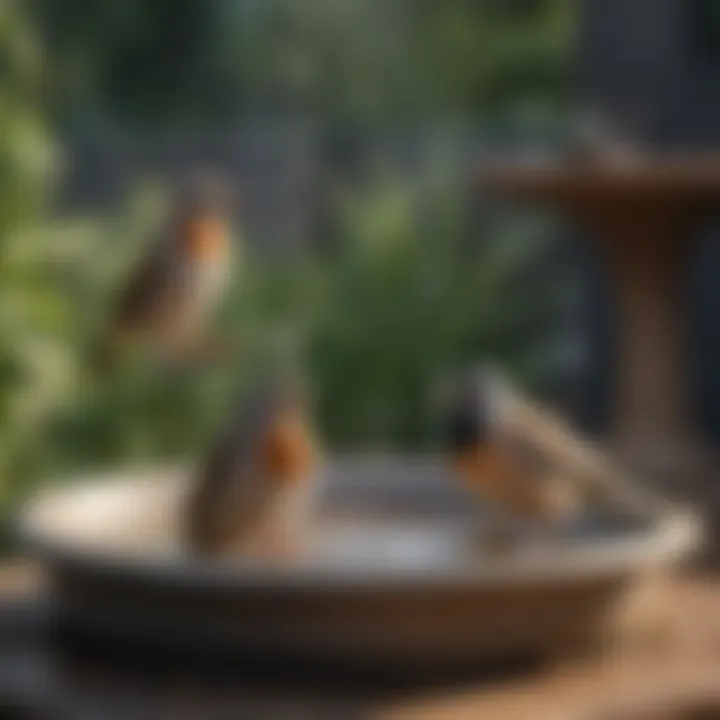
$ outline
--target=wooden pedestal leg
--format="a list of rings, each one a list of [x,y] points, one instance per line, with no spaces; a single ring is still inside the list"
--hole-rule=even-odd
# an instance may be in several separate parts
[[[626,466],[667,498],[693,504],[705,518],[705,549],[697,559],[702,566],[719,567],[720,562],[720,493],[717,489],[715,463],[694,436],[691,425],[687,389],[688,369],[686,363],[687,338],[683,294],[692,245],[690,229],[681,214],[673,214],[671,209],[647,205],[595,218],[594,226],[602,232],[598,238],[606,263],[616,325],[615,412],[615,447]]]
[[[689,252],[689,244],[680,218],[655,206],[633,206],[621,211],[615,210],[611,215],[593,219],[593,225],[601,231],[598,239],[605,257],[616,325],[616,366],[615,427],[618,450],[631,466],[649,477],[663,490],[682,497],[686,494],[696,459],[689,422],[686,389],[685,349],[687,345],[682,304],[682,292]]]

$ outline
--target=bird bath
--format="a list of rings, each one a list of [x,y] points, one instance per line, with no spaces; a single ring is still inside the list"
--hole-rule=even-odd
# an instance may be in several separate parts
[[[417,666],[545,656],[592,643],[606,636],[618,609],[644,570],[670,565],[691,550],[698,539],[693,518],[679,512],[656,518],[598,517],[560,534],[537,540],[527,550],[505,558],[485,555],[472,540],[477,529],[477,510],[452,483],[441,462],[428,458],[371,457],[334,459],[327,470],[326,489],[307,555],[290,564],[195,560],[181,554],[176,541],[178,510],[188,475],[182,468],[125,472],[91,477],[42,494],[20,516],[19,531],[46,571],[60,619],[67,625],[102,638],[153,641],[165,646],[249,651]]]
[[[480,173],[480,185],[492,192],[558,210],[591,233],[600,250],[615,309],[616,353],[616,384],[614,398],[614,447],[632,470],[653,480],[658,488],[679,497],[699,501],[709,488],[699,487],[707,470],[707,454],[693,435],[689,420],[684,328],[682,313],[683,286],[693,246],[692,234],[720,201],[720,161],[708,155],[701,158],[629,158],[627,162],[561,162],[530,166],[512,164],[487,168]]]

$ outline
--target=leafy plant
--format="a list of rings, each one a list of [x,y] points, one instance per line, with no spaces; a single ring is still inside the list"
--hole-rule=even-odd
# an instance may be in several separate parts
[[[33,228],[49,191],[56,154],[42,121],[42,68],[38,41],[18,2],[0,3],[0,175],[0,423],[0,497],[21,479],[31,463],[39,426],[63,385],[56,368],[64,362],[62,329],[66,319],[65,304],[46,263],[45,244]]]
[[[544,293],[530,298],[523,289],[535,266],[552,247],[537,227],[507,229],[487,243],[473,237],[467,211],[457,184],[433,190],[426,196],[415,196],[406,183],[376,185],[366,196],[348,202],[342,214],[342,251],[336,264],[329,268],[324,305],[316,318],[310,347],[312,368],[320,395],[321,413],[327,433],[341,443],[427,445],[435,431],[433,390],[444,376],[467,364],[495,356],[530,383],[536,353],[551,332],[557,316],[557,298],[548,286]]]

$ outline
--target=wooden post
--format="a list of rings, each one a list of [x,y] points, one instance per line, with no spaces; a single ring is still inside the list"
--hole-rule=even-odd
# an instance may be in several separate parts
[[[711,210],[720,204],[720,153],[707,151],[698,156],[635,157],[624,163],[564,161],[539,165],[509,165],[484,168],[480,175],[480,186],[503,195],[564,212],[594,235],[604,261],[614,314],[615,348],[614,422],[610,442],[626,466],[671,498],[693,502],[706,514],[710,555],[720,561],[720,485],[716,478],[717,462],[714,451],[696,438],[689,415],[688,376],[685,354],[688,343],[683,302],[694,231]]]
[[[673,205],[645,201],[600,205],[582,209],[586,224],[595,232],[605,264],[611,290],[616,331],[616,374],[614,431],[618,450],[634,465],[658,478],[666,477],[669,485],[673,485],[671,477],[688,468],[692,431],[690,426],[686,379],[685,350],[687,346],[682,301],[685,273],[689,261],[688,218]]]

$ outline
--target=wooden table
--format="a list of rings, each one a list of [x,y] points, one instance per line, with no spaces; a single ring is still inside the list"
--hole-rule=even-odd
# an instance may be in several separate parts
[[[302,682],[302,667],[292,681],[258,677],[256,673],[232,675],[229,682],[213,682],[207,673],[174,675],[139,661],[128,663],[115,658],[58,652],[43,634],[41,624],[33,632],[31,594],[39,586],[33,568],[21,566],[0,573],[3,602],[0,620],[0,705],[33,708],[35,717],[57,717],[57,708],[63,708],[66,716],[83,720],[122,718],[306,718],[316,720],[327,718],[375,718],[379,720],[500,719],[524,720],[615,720],[665,717],[656,710],[674,703],[714,704],[713,714],[701,715],[666,715],[672,718],[720,718],[720,580],[690,578],[675,581],[665,605],[670,614],[670,634],[654,645],[636,645],[609,653],[604,659],[587,660],[494,680],[478,678],[435,686],[409,684],[383,687],[333,681]],[[632,707],[650,709],[646,715],[620,713]]]
[[[693,496],[690,484],[705,460],[692,430],[688,408],[685,323],[682,306],[687,271],[694,245],[693,233],[720,205],[720,158],[708,154],[700,157],[629,159],[627,163],[570,161],[536,165],[502,165],[483,168],[479,176],[481,187],[490,192],[556,210],[589,233],[599,248],[615,311],[616,356],[613,429],[615,444],[631,466],[653,477],[662,487]],[[712,496],[720,503],[720,492]]]

